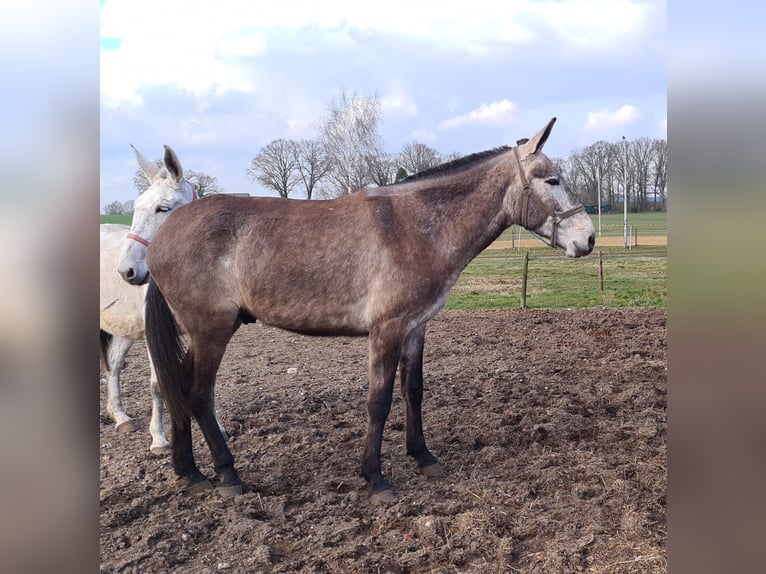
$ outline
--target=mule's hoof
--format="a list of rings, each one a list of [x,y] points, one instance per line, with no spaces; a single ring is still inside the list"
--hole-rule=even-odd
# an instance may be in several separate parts
[[[167,445],[155,446],[151,446],[150,449],[151,454],[156,455],[164,455],[171,452],[171,447],[168,443]]]
[[[236,496],[241,495],[243,491],[242,485],[226,485],[224,486],[217,486],[216,491],[224,498],[232,498]]]
[[[397,498],[390,489],[385,489],[387,490],[380,491],[370,496],[369,500],[371,504],[376,505],[384,504],[385,505],[392,504],[397,502]]]
[[[445,473],[440,463],[438,462],[432,464],[424,466],[418,468],[419,471],[424,475],[431,478],[436,478],[443,477]]]
[[[136,422],[132,419],[128,419],[130,420],[123,421],[115,426],[116,431],[122,433],[133,432],[137,430]]]
[[[187,487],[184,490],[188,493],[195,494],[211,490],[213,489],[211,482],[207,479],[185,486]]]

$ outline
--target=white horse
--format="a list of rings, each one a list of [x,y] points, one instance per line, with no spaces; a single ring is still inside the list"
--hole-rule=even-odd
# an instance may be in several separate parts
[[[139,166],[152,185],[135,200],[132,226],[117,224],[101,224],[100,229],[100,320],[102,365],[106,371],[108,388],[107,411],[115,422],[117,431],[124,432],[136,430],[135,421],[127,415],[121,401],[120,386],[120,375],[125,356],[136,341],[144,339],[144,303],[146,288],[131,285],[122,279],[118,270],[122,257],[136,249],[144,249],[171,211],[196,198],[195,188],[183,176],[183,170],[176,154],[170,147],[164,146],[163,166],[158,167],[133,147]],[[163,404],[154,367],[149,356],[152,409],[150,432],[152,439],[150,451],[155,454],[168,453],[170,446],[165,436],[163,420]]]

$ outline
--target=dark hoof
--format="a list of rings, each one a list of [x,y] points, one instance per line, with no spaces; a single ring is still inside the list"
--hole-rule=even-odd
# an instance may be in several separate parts
[[[116,431],[122,433],[133,432],[137,430],[137,426],[134,420],[130,419],[122,422],[116,425]]]
[[[387,490],[380,491],[371,495],[369,498],[370,503],[374,505],[388,505],[397,502],[397,498],[390,489],[385,489]]]
[[[243,491],[242,485],[220,485],[216,487],[216,491],[224,498],[232,498],[236,496],[241,495]]]
[[[213,489],[211,482],[207,479],[202,480],[186,486],[184,490],[188,493],[195,494],[211,490]]]
[[[438,462],[432,464],[424,466],[418,468],[419,471],[424,475],[431,478],[436,478],[443,477],[445,473],[440,463]]]

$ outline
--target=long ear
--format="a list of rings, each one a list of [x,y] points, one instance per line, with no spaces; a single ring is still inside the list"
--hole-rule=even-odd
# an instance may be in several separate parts
[[[180,181],[183,176],[183,170],[180,162],[176,154],[168,145],[164,145],[164,157],[163,161],[166,168],[171,177],[176,181]]]
[[[541,130],[527,142],[520,147],[520,150],[522,157],[531,154],[536,154],[541,151],[551,132],[554,124],[557,118],[553,117],[543,129]]]
[[[131,144],[130,145],[133,150],[140,168],[149,180],[149,181],[153,183],[157,177],[159,169],[153,162],[149,160],[145,157]]]

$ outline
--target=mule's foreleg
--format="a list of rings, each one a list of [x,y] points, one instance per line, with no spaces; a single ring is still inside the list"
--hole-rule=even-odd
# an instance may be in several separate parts
[[[150,452],[157,455],[164,454],[170,451],[171,447],[166,438],[163,419],[164,411],[164,405],[155,368],[152,361],[151,354],[148,354],[149,358],[150,374],[150,390],[152,401],[152,409],[150,423],[149,427],[152,440],[150,447]]]
[[[412,331],[404,341],[400,363],[400,384],[402,395],[405,401],[406,427],[406,444],[407,454],[415,460],[419,469],[428,476],[443,476],[443,470],[437,458],[428,450],[423,432],[422,423],[423,375],[423,356],[425,333],[425,323]]]
[[[374,502],[393,502],[395,498],[388,484],[382,476],[381,457],[382,436],[391,405],[395,376],[401,348],[401,339],[392,334],[377,330],[370,333],[369,345],[370,379],[367,399],[368,423],[362,460],[361,473],[370,484],[370,499]]]
[[[115,423],[115,429],[119,432],[131,432],[137,429],[134,419],[127,415],[121,400],[120,377],[126,355],[134,344],[134,340],[116,336],[111,336],[109,341],[106,355],[109,363],[106,367],[107,383],[107,411]]]

